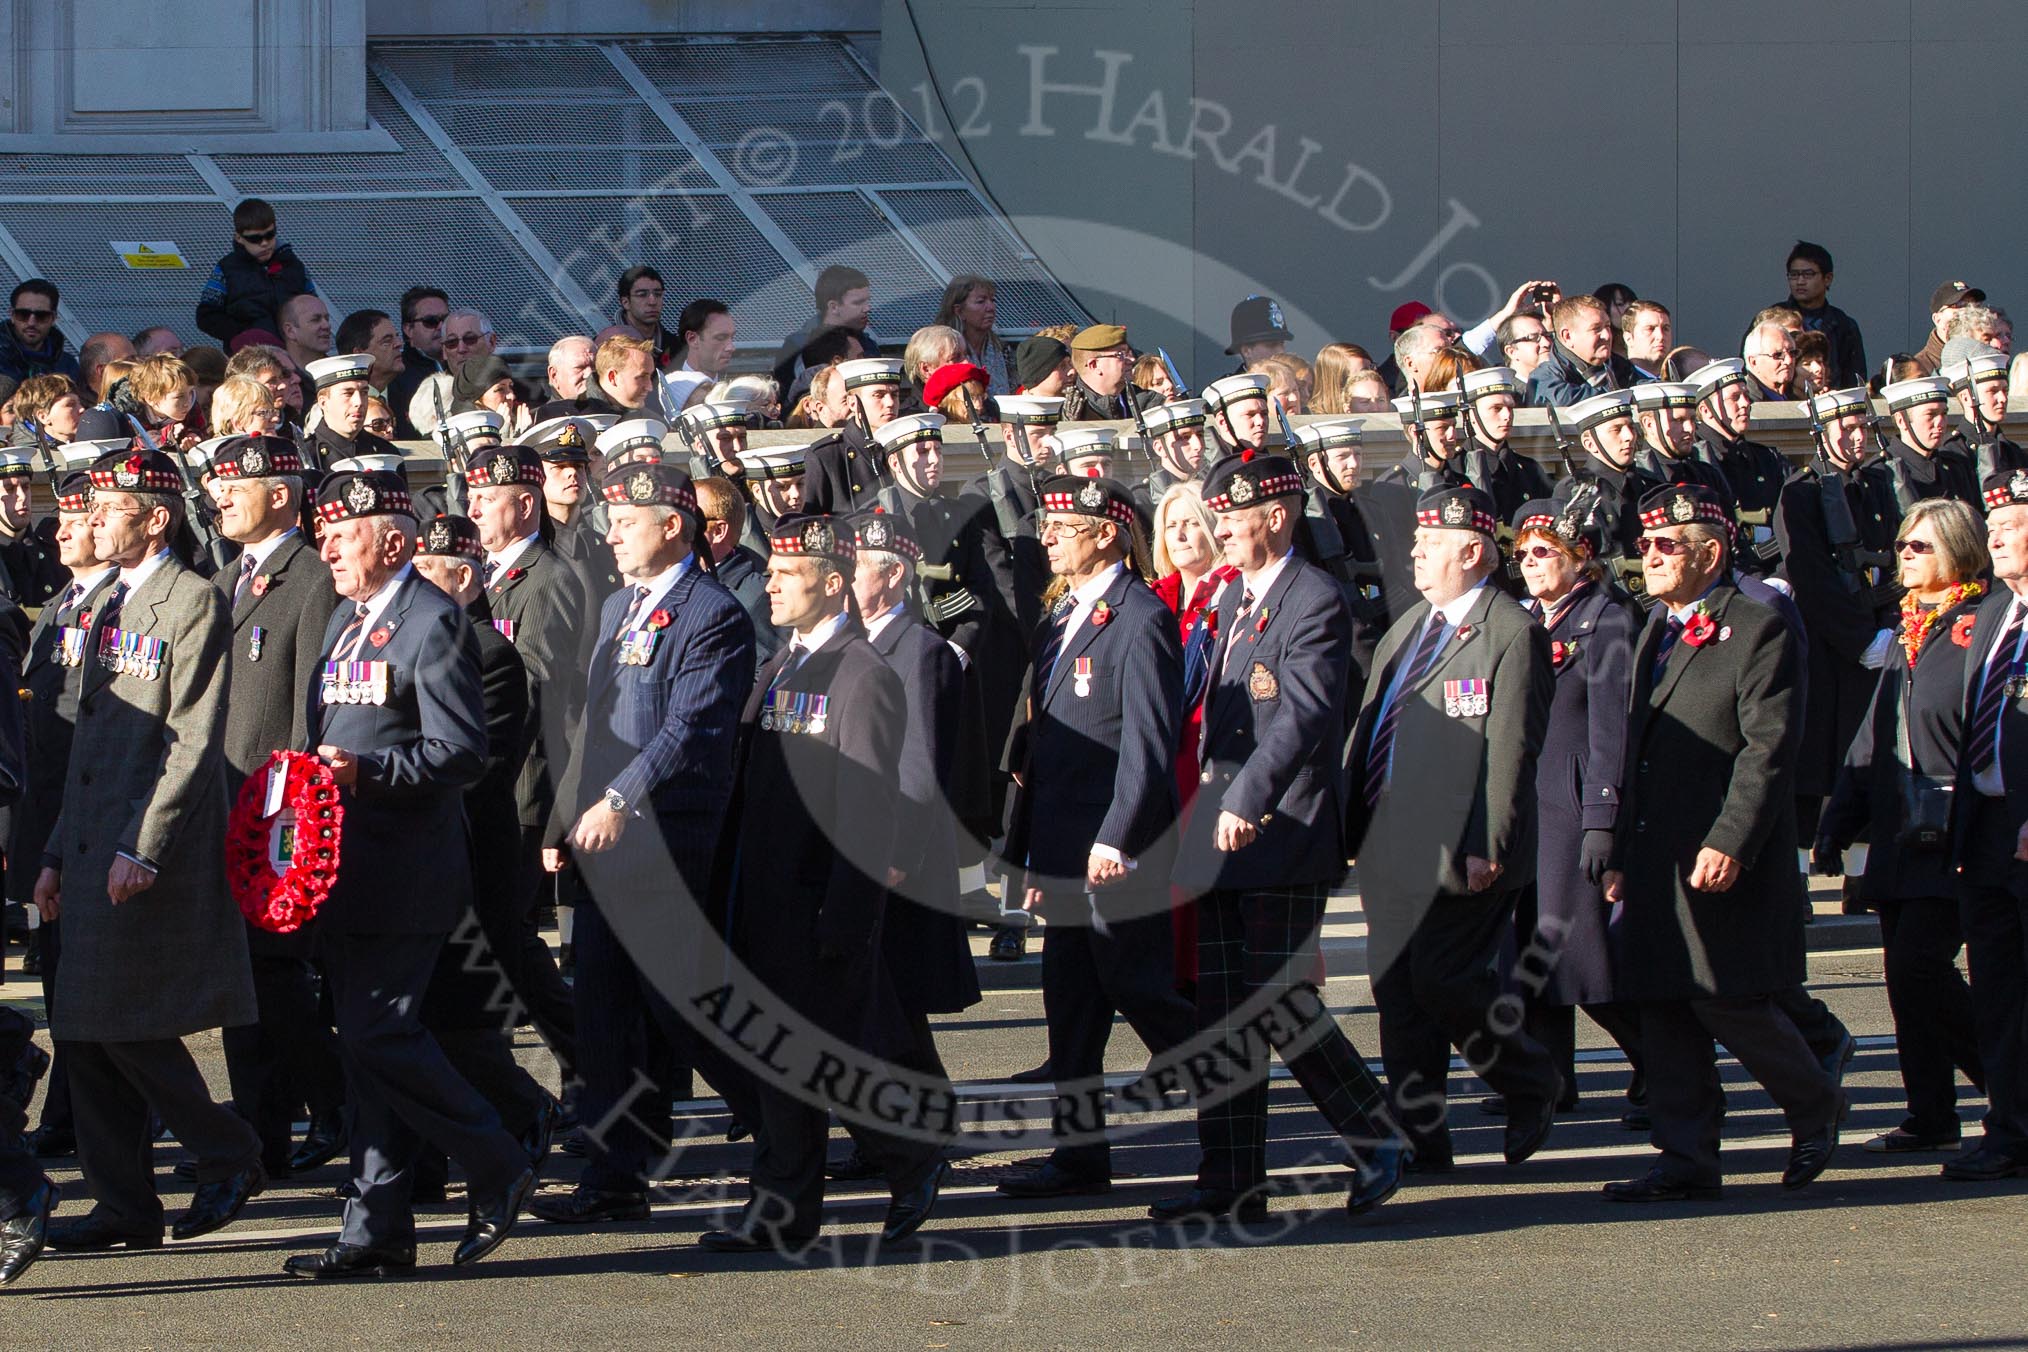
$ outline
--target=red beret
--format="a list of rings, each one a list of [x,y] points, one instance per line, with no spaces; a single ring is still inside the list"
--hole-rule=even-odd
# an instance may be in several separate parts
[[[975,364],[960,362],[944,365],[933,372],[926,381],[924,395],[925,404],[934,408],[949,394],[963,384],[971,382],[990,383],[990,373],[984,368]]]
[[[1419,301],[1409,301],[1398,306],[1392,313],[1389,324],[1389,332],[1398,334],[1405,331],[1434,312],[1429,306]]]

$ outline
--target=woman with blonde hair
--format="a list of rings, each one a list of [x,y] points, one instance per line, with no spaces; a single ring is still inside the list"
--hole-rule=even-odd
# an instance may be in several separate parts
[[[989,392],[1012,393],[1013,387],[1009,350],[995,332],[997,316],[996,284],[991,280],[978,275],[962,274],[952,278],[945,290],[933,322],[959,332],[963,342],[957,358],[983,368],[989,372]]]
[[[233,375],[222,382],[213,396],[211,407],[214,428],[217,435],[274,435],[280,429],[283,411],[265,382],[246,375]]]
[[[1353,411],[1349,406],[1347,385],[1356,372],[1376,369],[1369,353],[1361,345],[1350,343],[1330,343],[1320,349],[1312,366],[1311,396],[1308,407],[1316,414],[1342,414]]]
[[[1299,357],[1284,353],[1265,358],[1255,364],[1254,371],[1269,376],[1271,398],[1279,401],[1283,411],[1291,415],[1300,415],[1310,411],[1311,375],[1309,364]]]
[[[1130,377],[1132,384],[1154,392],[1166,403],[1178,397],[1178,390],[1160,356],[1153,353],[1145,353],[1136,360]]]

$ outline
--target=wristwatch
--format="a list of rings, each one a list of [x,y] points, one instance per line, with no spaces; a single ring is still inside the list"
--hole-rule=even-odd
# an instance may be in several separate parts
[[[603,799],[603,805],[612,812],[624,815],[628,810],[628,800],[615,790],[610,788],[604,790]]]

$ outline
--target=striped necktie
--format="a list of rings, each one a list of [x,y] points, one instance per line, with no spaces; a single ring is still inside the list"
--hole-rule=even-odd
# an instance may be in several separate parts
[[[1651,671],[1651,686],[1659,684],[1664,676],[1668,660],[1685,629],[1685,622],[1673,616],[1667,620],[1665,629],[1659,641]]]
[[[1983,672],[1979,698],[1963,744],[1969,749],[1971,767],[1975,775],[1993,768],[1998,764],[1998,736],[2001,717],[2008,697],[2008,688],[2018,666],[2013,649],[2017,647],[2021,607],[2017,604],[2010,608],[2008,618],[1994,644]]]
[[[1391,772],[1391,756],[1396,729],[1409,692],[1428,672],[1441,646],[1447,625],[1442,614],[1433,612],[1401,678],[1373,734],[1366,763],[1365,801],[1369,809],[1375,805]]]

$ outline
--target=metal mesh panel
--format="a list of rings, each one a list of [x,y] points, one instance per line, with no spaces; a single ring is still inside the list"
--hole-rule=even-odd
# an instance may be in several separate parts
[[[392,135],[402,148],[399,152],[308,155],[219,155],[213,161],[243,194],[396,190],[427,191],[463,191],[468,186],[376,78],[368,74],[367,107],[371,120]]]
[[[374,46],[373,55],[425,102],[446,98],[500,97],[552,101],[609,95],[631,97],[631,88],[598,48],[587,43],[485,44],[446,43],[410,46]]]
[[[872,87],[864,72],[835,41],[740,40],[728,42],[667,43],[644,41],[621,44],[627,53],[665,96],[675,98],[772,92],[791,87],[806,96],[864,91]]]
[[[757,198],[763,209],[813,264],[820,268],[833,263],[854,266],[869,276],[874,303],[871,324],[883,341],[898,341],[933,319],[943,287],[885,221],[858,193],[768,194]]]
[[[810,316],[810,287],[724,195],[697,195],[684,197],[638,198],[512,199],[513,207],[586,294],[600,304],[615,296],[618,276],[637,262],[654,266],[665,279],[665,322],[673,324],[675,314],[691,299],[710,296],[725,301],[735,313],[742,344],[775,342]]]
[[[970,192],[958,190],[897,190],[878,194],[951,274],[972,273],[994,280],[998,308],[997,325],[1005,331],[1030,330],[1084,317],[1084,312],[1033,258],[1024,254]]]
[[[208,195],[212,189],[180,155],[0,155],[0,194],[101,194],[120,191]]]
[[[0,225],[7,227],[40,274],[57,281],[63,291],[65,308],[75,315],[85,331],[67,335],[75,346],[90,333],[107,329],[130,335],[151,324],[166,323],[195,338],[194,312],[199,292],[214,262],[231,247],[230,209],[216,203],[150,203],[98,202],[75,204],[0,205]],[[184,269],[128,269],[109,246],[113,240],[175,240],[191,266]]]

